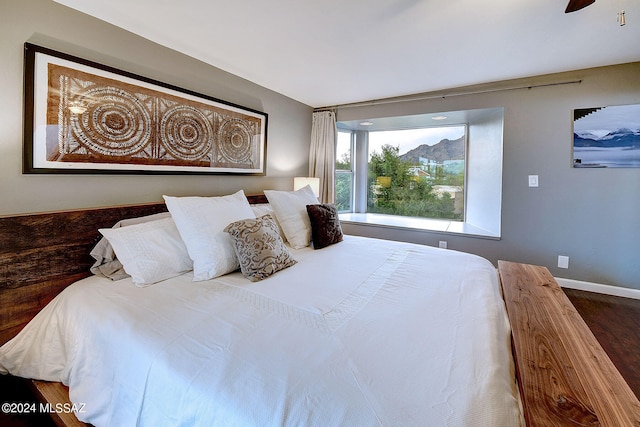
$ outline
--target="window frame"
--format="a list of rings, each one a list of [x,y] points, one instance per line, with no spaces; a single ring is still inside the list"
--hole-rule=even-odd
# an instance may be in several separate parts
[[[366,117],[346,111],[342,119],[336,124],[339,130],[352,132],[355,138],[353,151],[354,171],[354,202],[351,212],[340,212],[340,219],[348,233],[359,235],[386,235],[394,229],[415,232],[451,234],[497,240],[501,239],[504,155],[505,111],[504,107],[489,107],[485,108],[444,112],[422,113],[398,116],[384,116]],[[368,190],[368,132],[372,130],[381,130],[385,128],[442,127],[447,125],[466,125],[465,152],[464,209],[464,221],[454,221],[443,219],[429,219],[417,217],[405,217],[375,213],[367,213],[366,196],[362,197]],[[441,115],[447,120],[434,126],[424,126],[425,120],[440,120]],[[371,122],[374,126],[364,126],[364,122]],[[372,228],[372,232],[364,232],[365,228]],[[385,227],[391,231],[384,232]]]
[[[335,181],[337,186],[339,178],[338,175],[350,175],[349,202],[349,210],[338,210],[339,213],[353,212],[354,208],[356,195],[355,190],[355,161],[354,157],[355,141],[355,136],[354,131],[342,129],[337,129],[338,135],[341,133],[345,134],[349,133],[350,145],[349,151],[350,155],[350,169],[348,170],[335,168]],[[338,153],[336,149],[336,157],[335,162],[337,165],[338,159]],[[336,198],[337,196],[337,187],[336,189]]]

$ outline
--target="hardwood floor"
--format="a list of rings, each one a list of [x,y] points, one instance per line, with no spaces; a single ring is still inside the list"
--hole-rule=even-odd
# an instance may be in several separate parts
[[[613,296],[570,289],[563,289],[565,293],[587,324],[609,357],[625,379],[636,396],[640,399],[640,300]]]

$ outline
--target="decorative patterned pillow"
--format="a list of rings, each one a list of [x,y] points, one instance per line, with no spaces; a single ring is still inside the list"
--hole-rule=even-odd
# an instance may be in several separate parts
[[[239,261],[242,274],[252,281],[259,281],[279,271],[297,263],[285,245],[279,233],[279,229],[270,214],[267,214],[255,219],[247,219],[233,222],[223,230],[230,234]]]
[[[250,205],[254,213],[256,218],[260,217],[267,214],[270,214],[272,218],[278,227],[280,236],[285,243],[287,241],[284,232],[277,219],[274,211],[270,204],[266,203],[264,204],[256,204]]]
[[[313,249],[320,249],[339,242],[343,240],[343,236],[337,211],[333,204],[314,204],[312,205],[307,205],[306,209],[309,216],[312,232]]]

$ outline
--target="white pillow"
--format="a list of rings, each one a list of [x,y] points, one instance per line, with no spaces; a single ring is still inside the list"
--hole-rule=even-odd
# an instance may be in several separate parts
[[[116,281],[131,276],[125,272],[121,263],[117,258],[111,245],[104,236],[94,247],[89,254],[96,260],[90,269],[93,274],[100,276],[107,277],[112,280]],[[125,219],[116,223],[112,228],[117,228],[145,222],[153,221],[164,218],[170,218],[170,212],[163,212],[161,213],[140,217]]]
[[[100,233],[107,239],[113,248],[117,257],[123,265],[125,272],[131,276],[134,284],[143,287],[181,274],[192,269],[192,262],[189,256],[185,245],[172,218],[168,218],[117,228],[99,229]]]
[[[243,191],[241,190],[232,195],[216,197],[177,197],[163,196],[163,197],[187,248],[189,255],[193,261],[194,281],[208,280],[231,272],[239,268],[239,263],[230,236],[223,231],[226,226],[235,221],[255,217]]]
[[[279,224],[282,228],[287,240],[292,247],[296,249],[308,246],[311,240],[311,226],[306,206],[310,204],[318,204],[318,200],[311,187],[308,185],[296,191],[265,190],[264,193],[273,209]]]

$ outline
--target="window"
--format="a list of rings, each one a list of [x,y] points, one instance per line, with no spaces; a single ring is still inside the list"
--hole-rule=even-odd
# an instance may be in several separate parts
[[[456,220],[460,221],[464,220],[464,204],[466,125],[458,126],[434,127],[398,130],[373,131],[368,134],[368,181],[367,212],[416,217]]]
[[[338,121],[338,140],[336,154],[336,200],[342,221],[367,226],[395,227],[496,238],[500,238],[502,187],[502,152],[504,117],[504,108],[491,108],[419,115]]]
[[[336,202],[336,209],[340,212],[351,212],[353,204],[353,190],[354,186],[353,171],[353,135],[351,131],[343,131],[339,130],[338,133],[336,149]]]

